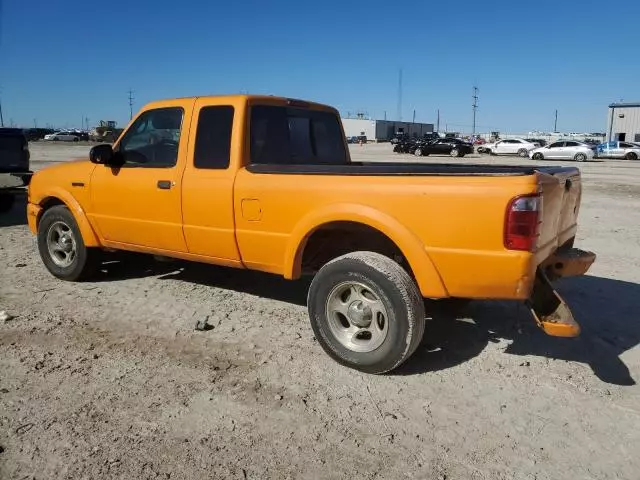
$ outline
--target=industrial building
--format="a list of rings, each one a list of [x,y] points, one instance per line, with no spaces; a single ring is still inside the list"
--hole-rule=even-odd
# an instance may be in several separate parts
[[[609,105],[608,120],[607,141],[614,141],[640,142],[640,102],[636,103],[613,103]]]
[[[412,137],[419,137],[427,133],[432,133],[434,130],[434,124],[408,122],[385,120],[377,120],[362,118],[342,118],[345,133],[347,137],[362,136],[366,136],[368,141],[382,142],[389,141],[398,133],[403,133]]]

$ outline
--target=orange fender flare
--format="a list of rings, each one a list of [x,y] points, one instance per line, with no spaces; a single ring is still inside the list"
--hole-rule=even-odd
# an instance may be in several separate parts
[[[346,203],[329,205],[313,211],[300,220],[290,235],[285,252],[284,267],[284,277],[288,279],[300,278],[302,257],[307,241],[317,229],[328,223],[349,221],[362,224],[375,229],[387,236],[398,247],[409,264],[414,274],[423,297],[436,298],[443,298],[449,295],[439,274],[419,238],[394,218],[376,209],[363,205]]]

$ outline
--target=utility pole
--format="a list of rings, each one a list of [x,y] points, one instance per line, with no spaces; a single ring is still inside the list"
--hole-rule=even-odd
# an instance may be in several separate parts
[[[402,69],[400,69],[399,72],[398,92],[397,105],[397,113],[398,121],[402,121]]]
[[[558,112],[556,108],[555,112],[554,129],[554,133],[557,132],[557,120]]]
[[[0,127],[4,127],[4,122],[2,112],[1,98],[0,100]]]
[[[133,102],[134,98],[133,95],[133,91],[130,89],[129,88],[128,94],[128,98],[130,110],[130,120],[132,119],[133,113],[133,109],[132,111],[133,106]]]
[[[415,123],[416,111],[414,108],[413,112],[413,116],[412,123]]]
[[[440,112],[438,108],[437,113],[437,119],[436,128],[436,132],[439,132],[440,130]]]
[[[477,86],[474,86],[473,89],[473,97],[472,95],[473,100],[472,107],[473,115],[472,136],[475,137],[476,123],[476,116],[478,96],[478,90]]]
[[[385,109],[384,114],[384,119],[386,122],[387,118],[387,113]]]

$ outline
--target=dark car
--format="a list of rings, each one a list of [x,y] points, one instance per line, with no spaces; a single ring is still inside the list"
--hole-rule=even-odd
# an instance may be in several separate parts
[[[541,147],[543,147],[547,145],[547,141],[542,139],[541,139],[528,138],[524,140],[527,141],[531,143],[536,143]]]
[[[468,154],[474,153],[474,148],[472,144],[456,138],[445,138],[436,140],[435,141],[418,145],[414,152],[415,156],[424,156],[434,154],[449,155],[453,157],[463,157]]]
[[[12,206],[14,202],[14,197],[16,193],[23,191],[30,181],[31,175],[29,168],[30,157],[27,140],[22,130],[15,128],[0,128],[0,212],[9,210]]]

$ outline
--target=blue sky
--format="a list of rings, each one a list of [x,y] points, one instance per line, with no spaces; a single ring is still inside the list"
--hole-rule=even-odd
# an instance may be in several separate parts
[[[469,130],[473,84],[479,86],[478,128],[513,132],[553,128],[554,109],[558,109],[560,131],[605,131],[607,106],[611,101],[640,101],[640,2],[632,0],[606,2],[550,1],[525,2],[499,0],[492,2],[369,1],[147,0],[110,0],[103,9],[98,1],[1,0],[0,92],[5,121],[27,126],[34,124],[78,127],[84,115],[93,124],[99,119],[129,120],[127,89],[134,89],[134,110],[151,100],[170,97],[239,92],[262,93],[304,98],[334,105],[343,113],[363,110],[376,117],[397,117],[398,70],[403,69],[403,120],[410,120],[415,108],[417,121],[435,122],[437,108],[441,110],[441,130]]]

